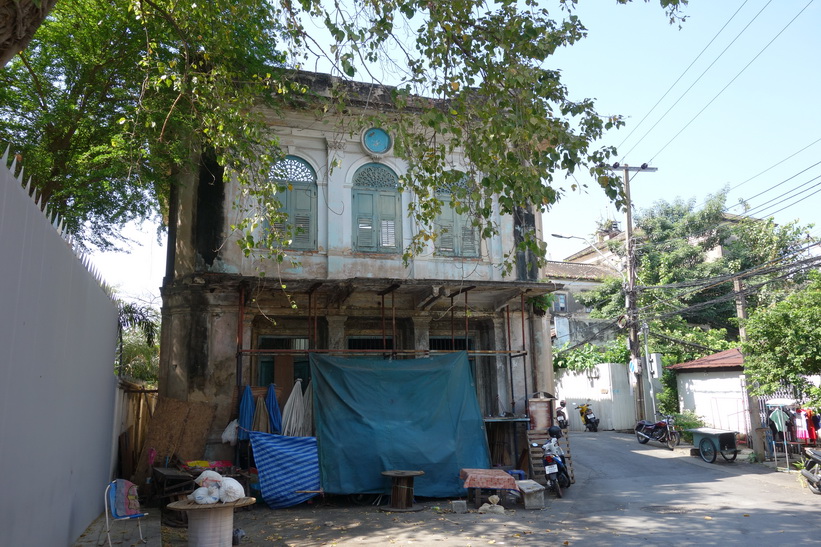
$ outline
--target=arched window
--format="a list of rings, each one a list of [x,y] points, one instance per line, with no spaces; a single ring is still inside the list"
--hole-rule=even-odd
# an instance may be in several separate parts
[[[477,258],[480,254],[480,246],[479,229],[473,225],[472,218],[469,212],[458,213],[453,204],[452,187],[445,187],[437,190],[437,198],[442,201],[442,209],[435,222],[435,228],[437,235],[435,246],[436,255],[470,258]],[[466,175],[460,182],[454,183],[463,188],[468,182]]]
[[[286,247],[297,250],[315,250],[317,246],[316,228],[317,222],[317,177],[313,168],[305,161],[295,156],[288,155],[273,166],[268,177],[284,190],[277,194],[282,205],[279,211],[286,214],[288,218],[274,224],[274,229],[279,236],[291,241]]]
[[[402,238],[401,229],[402,223],[400,194],[398,190],[398,176],[387,166],[375,163],[370,163],[358,168],[353,177],[352,201],[353,205],[353,231],[354,237],[353,246],[356,251],[367,252],[398,253],[402,247]]]

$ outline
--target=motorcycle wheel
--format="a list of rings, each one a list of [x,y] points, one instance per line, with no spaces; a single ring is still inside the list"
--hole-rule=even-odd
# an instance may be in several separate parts
[[[672,451],[679,443],[679,433],[675,431],[670,431],[667,436],[666,443],[667,447]]]
[[[557,498],[561,498],[563,497],[563,493],[561,485],[558,479],[552,481],[554,490],[555,493]]]
[[[593,423],[591,424],[590,425],[590,430],[593,432],[597,432],[598,423]]]
[[[644,436],[638,431],[636,431],[636,435],[637,439],[640,444],[645,444],[649,442],[649,438]]]
[[[813,462],[806,464],[806,470],[811,473],[817,477],[821,476],[821,466],[817,463],[813,461]],[[817,495],[821,495],[821,483],[817,482],[814,483],[807,481],[807,485],[809,489],[812,493]]]
[[[569,475],[565,472],[563,473],[559,473],[558,478],[557,476],[557,481],[561,487],[565,489],[570,487],[571,483],[571,481]]]

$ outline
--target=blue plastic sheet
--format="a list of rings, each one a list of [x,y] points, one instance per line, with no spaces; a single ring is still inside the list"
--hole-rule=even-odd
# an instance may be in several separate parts
[[[253,427],[253,419],[255,411],[255,403],[252,392],[251,387],[246,385],[240,402],[238,422],[238,429],[237,438],[241,441],[249,439],[249,432]]]
[[[249,434],[259,475],[260,487],[263,499],[271,509],[289,507],[301,503],[315,496],[320,487],[319,470],[316,439],[312,437],[289,437],[253,431]]]
[[[325,492],[339,494],[390,492],[391,480],[380,473],[389,470],[422,470],[425,474],[415,478],[415,494],[426,497],[451,497],[465,494],[459,474],[461,468],[489,468],[489,453],[485,431],[467,355],[462,352],[427,358],[408,360],[385,360],[351,359],[311,354],[311,371],[314,388],[314,411],[317,434],[322,488]]]
[[[275,384],[270,384],[267,393],[265,401],[269,417],[269,424],[271,433],[280,434],[282,431],[282,417],[275,391]]]

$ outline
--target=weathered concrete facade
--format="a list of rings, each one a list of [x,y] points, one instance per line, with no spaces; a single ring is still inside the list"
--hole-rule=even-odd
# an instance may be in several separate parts
[[[555,290],[556,284],[538,282],[540,272],[521,267],[515,275],[504,278],[498,266],[515,245],[515,218],[495,214],[494,220],[501,229],[499,236],[482,240],[476,256],[444,256],[433,246],[405,266],[401,254],[415,230],[405,211],[415,197],[406,192],[397,193],[401,212],[388,236],[383,228],[380,238],[398,235],[397,252],[364,251],[355,244],[363,222],[356,216],[357,172],[376,165],[400,176],[407,166],[389,150],[382,154],[367,150],[364,135],[367,126],[357,127],[355,113],[345,123],[346,131],[304,112],[293,112],[284,117],[269,117],[284,152],[304,169],[315,174],[315,214],[310,232],[316,238],[313,247],[287,251],[300,266],[266,260],[262,253],[245,256],[235,241],[240,235],[229,230],[238,220],[235,205],[240,188],[207,159],[200,161],[199,171],[186,174],[179,189],[173,276],[167,277],[163,290],[163,320],[160,395],[186,400],[217,402],[218,410],[212,433],[211,456],[219,454],[219,435],[230,418],[236,385],[266,385],[273,380],[287,397],[295,377],[306,376],[306,350],[364,353],[400,359],[425,355],[426,351],[470,350],[480,404],[485,415],[524,414],[528,393],[553,390],[550,335],[546,318],[531,313],[527,298]],[[541,215],[531,215],[537,231],[541,232]]]

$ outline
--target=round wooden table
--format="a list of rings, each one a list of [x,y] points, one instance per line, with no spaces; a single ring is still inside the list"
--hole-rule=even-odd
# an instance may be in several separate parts
[[[381,472],[381,474],[392,478],[391,502],[389,506],[382,509],[386,511],[418,511],[423,508],[413,505],[414,494],[413,493],[413,485],[414,477],[424,475],[424,472],[420,470],[390,470]]]
[[[247,506],[256,503],[256,497],[244,497],[234,502],[209,504],[198,504],[192,500],[184,500],[173,502],[167,505],[168,509],[179,511],[187,511],[188,519],[188,546],[211,546],[228,547],[232,546],[233,522],[233,514],[235,508]]]

